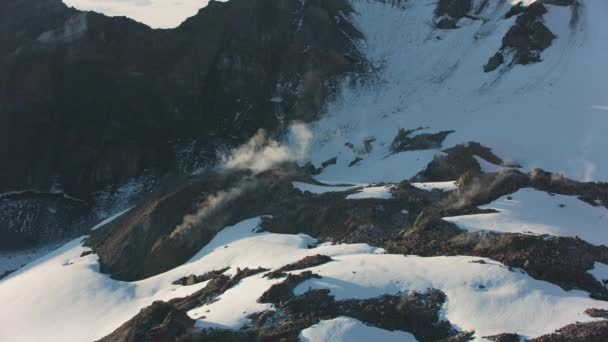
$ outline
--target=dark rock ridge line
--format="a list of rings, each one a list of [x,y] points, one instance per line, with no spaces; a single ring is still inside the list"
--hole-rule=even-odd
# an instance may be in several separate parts
[[[363,69],[365,63],[355,44],[364,37],[350,22],[351,6],[347,0],[237,0],[226,2],[213,1],[175,29],[155,30],[127,18],[108,17],[92,12],[81,12],[64,5],[61,0],[5,0],[0,5],[0,162],[0,192],[30,188],[47,192],[54,183],[60,183],[68,193],[85,198],[109,185],[121,184],[144,173],[163,174],[177,171],[178,163],[189,163],[176,160],[175,148],[192,142],[192,154],[212,161],[217,149],[237,145],[250,137],[261,127],[278,133],[281,116],[286,120],[311,120],[317,116],[340,76]]]

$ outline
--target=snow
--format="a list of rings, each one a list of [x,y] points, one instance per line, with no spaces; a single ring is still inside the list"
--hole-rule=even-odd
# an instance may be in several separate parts
[[[437,182],[415,183],[411,183],[411,185],[417,188],[424,190],[432,191],[436,190],[444,192],[452,191],[457,189],[458,187],[455,181],[451,181],[447,182]]]
[[[557,236],[571,237],[576,236],[592,244],[608,246],[608,209],[601,206],[593,206],[573,196],[557,195],[552,195],[545,192],[529,188],[524,188],[510,195],[504,196],[489,204],[480,207],[484,209],[493,209],[500,212],[498,213],[469,215],[443,218],[446,220],[455,223],[462,228],[471,231],[486,231],[518,233],[547,234]]]
[[[594,264],[594,268],[588,271],[593,277],[601,283],[603,283],[608,282],[608,265],[599,262],[595,262]]]
[[[393,187],[393,185],[388,185],[390,186],[385,186],[369,187],[361,189],[357,193],[353,194],[347,196],[346,199],[366,199],[370,198],[385,199],[389,199],[393,197],[390,191]]]
[[[47,246],[43,247],[18,251],[8,251],[0,252],[0,275],[1,275],[8,271],[14,271],[48,253],[56,246]]]
[[[389,331],[365,325],[361,322],[353,318],[341,316],[334,319],[322,321],[319,323],[302,331],[299,339],[303,342],[330,341],[358,342],[380,341],[391,342],[415,342],[416,340],[412,334],[399,331]]]

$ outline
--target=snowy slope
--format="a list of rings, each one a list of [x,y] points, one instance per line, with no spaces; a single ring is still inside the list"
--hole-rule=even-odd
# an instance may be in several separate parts
[[[464,330],[475,329],[480,336],[508,331],[514,331],[532,336],[550,332],[570,322],[592,320],[581,312],[588,308],[608,308],[608,303],[591,299],[582,291],[565,291],[554,285],[534,279],[487,259],[485,264],[470,262],[481,258],[467,257],[440,257],[430,258],[381,254],[382,250],[364,245],[320,245],[311,249],[314,239],[304,235],[285,235],[254,232],[260,219],[250,219],[224,230],[186,264],[163,274],[141,281],[130,283],[116,281],[99,273],[95,255],[79,257],[84,250],[76,240],[12,275],[0,284],[0,301],[12,310],[0,310],[0,320],[5,323],[0,331],[0,340],[35,341],[89,341],[103,337],[155,300],[166,300],[187,295],[203,287],[206,282],[186,287],[170,284],[176,279],[191,274],[200,274],[230,266],[233,273],[237,267],[257,267],[276,268],[297,261],[307,255],[321,254],[331,256],[335,261],[310,269],[321,275],[321,279],[303,283],[294,292],[300,293],[309,288],[329,288],[337,298],[367,298],[379,295],[436,288],[445,291],[449,299],[444,316]],[[246,279],[219,297],[219,301],[192,310],[188,314],[194,318],[205,316],[196,323],[201,327],[217,327],[237,329],[245,323],[249,314],[269,308],[268,304],[259,304],[255,300],[273,284],[281,280],[269,280],[260,274]],[[305,337],[329,333],[320,331],[323,326],[302,333]],[[334,322],[342,330],[354,329]],[[375,332],[380,336],[386,332]]]
[[[314,126],[315,137],[312,159],[317,164],[337,156],[339,163],[324,170],[321,179],[360,182],[398,181],[412,176],[429,162],[437,151],[417,151],[401,153],[385,158],[389,153],[388,147],[399,128],[429,127],[425,132],[456,130],[445,142],[444,146],[471,141],[477,141],[491,148],[501,158],[523,165],[524,169],[540,168],[563,173],[570,178],[584,180],[608,180],[608,155],[604,150],[608,140],[605,130],[608,125],[608,68],[602,67],[608,58],[608,25],[605,19],[608,3],[602,0],[587,0],[581,5],[578,23],[570,27],[572,13],[569,7],[547,5],[546,24],[558,37],[542,55],[543,62],[484,73],[482,67],[500,47],[502,38],[516,18],[501,19],[515,1],[492,1],[482,14],[490,19],[486,22],[461,19],[459,23],[462,27],[455,30],[438,30],[431,26],[435,1],[406,1],[403,8],[367,1],[353,1],[357,14],[354,18],[367,39],[361,48],[375,65],[382,68],[377,81],[360,88],[344,86],[338,100],[329,104],[326,115]],[[352,167],[347,166],[358,155],[343,145],[347,142],[359,147],[367,137],[376,137],[371,154],[359,154],[364,160]]]

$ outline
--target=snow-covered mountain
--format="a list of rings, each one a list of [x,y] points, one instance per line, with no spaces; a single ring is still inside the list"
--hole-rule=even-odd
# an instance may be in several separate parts
[[[65,244],[57,238],[0,253],[0,274],[9,271],[0,282],[0,341],[245,341],[249,340],[352,341],[608,341],[608,189],[608,91],[608,2],[601,0],[448,0],[252,1],[255,11],[242,10],[239,0],[213,5],[217,14],[227,7],[247,19],[281,58],[267,58],[235,33],[213,36],[233,42],[219,48],[208,74],[222,90],[201,93],[222,96],[222,100],[201,99],[211,108],[231,110],[220,129],[210,131],[227,144],[204,164],[183,168],[182,174],[125,172],[131,180],[109,184],[119,190],[95,195],[83,202],[58,192],[32,192],[45,203],[14,191],[0,196],[0,222],[11,227],[27,227],[28,234],[61,230],[42,228],[53,209],[77,222],[79,237]],[[178,150],[175,164],[217,144],[191,136],[198,148]],[[288,34],[283,36],[262,23],[289,14]],[[227,139],[232,127],[250,139]],[[67,216],[64,201],[84,212]],[[277,59],[281,62],[274,76],[263,76]],[[233,103],[227,100],[242,93],[248,104]],[[258,76],[266,80],[258,85],[244,84]],[[206,16],[204,8],[185,30]],[[229,81],[239,70],[248,76]],[[46,214],[25,215],[30,208]]]

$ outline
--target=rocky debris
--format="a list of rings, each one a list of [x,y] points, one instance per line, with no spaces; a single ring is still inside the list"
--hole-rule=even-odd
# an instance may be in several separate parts
[[[176,285],[189,286],[211,280],[218,277],[229,269],[229,267],[223,269],[210,271],[204,274],[199,276],[193,275],[186,276],[172,282],[172,284]]]
[[[91,205],[83,201],[67,196],[62,193],[42,193],[34,191],[24,191],[0,195],[0,202],[0,250],[15,250],[36,247],[44,244],[65,241],[83,234],[93,225],[94,219],[90,213]]]
[[[270,303],[274,304],[279,305],[293,297],[293,289],[303,282],[309,279],[316,278],[321,278],[319,275],[315,274],[311,271],[305,271],[298,274],[289,274],[286,279],[279,283],[273,285],[266,291],[262,295],[257,301],[260,303]]]
[[[501,334],[489,336],[484,336],[483,338],[491,341],[498,342],[520,342],[520,337],[518,334],[510,333],[503,333]]]
[[[441,148],[441,145],[448,135],[455,131],[443,131],[436,133],[429,133],[419,134],[413,137],[410,135],[420,129],[410,130],[400,129],[390,146],[390,152],[394,154],[395,153],[417,150],[436,149]]]
[[[451,181],[459,178],[464,174],[479,174],[482,172],[481,167],[478,162],[474,157],[476,156],[485,160],[493,164],[508,167],[520,167],[517,165],[511,165],[506,163],[492,152],[490,148],[484,146],[476,142],[468,142],[470,143],[457,145],[444,150],[445,155],[441,156],[437,156],[421,171],[414,177],[414,180],[430,182],[437,181]]]
[[[585,311],[584,313],[589,316],[595,318],[601,318],[608,319],[608,310],[604,309],[591,308],[586,310]]]
[[[315,255],[307,256],[300,260],[294,263],[286,265],[266,274],[265,276],[271,279],[275,279],[280,278],[287,276],[286,272],[314,267],[333,261],[331,257],[319,254]]]
[[[238,268],[236,273],[234,276],[230,277],[221,273],[212,278],[205,287],[189,296],[182,298],[177,298],[170,301],[176,308],[186,312],[195,308],[215,301],[217,297],[229,289],[236,285],[243,279],[253,275],[268,271],[269,270],[261,267],[256,269],[251,269],[247,268],[243,269]]]
[[[546,27],[542,21],[543,16],[547,11],[542,2],[537,1],[524,8],[521,3],[511,8],[505,17],[517,15],[514,25],[509,30],[503,38],[501,47],[497,53],[492,57],[484,67],[484,72],[489,72],[494,70],[504,62],[506,53],[513,55],[512,64],[522,64],[522,65],[540,62],[542,51],[549,47],[556,36]]]
[[[468,15],[472,8],[472,0],[440,0],[437,4],[435,11],[435,26],[440,29],[453,29],[458,28],[457,24],[458,20]]]
[[[194,328],[195,321],[188,316],[185,311],[179,310],[172,304],[160,301],[157,301],[148,307],[143,309],[134,317],[125,323],[113,332],[99,341],[102,342],[134,342],[173,341],[192,341],[198,330]]]
[[[608,320],[599,320],[601,321],[596,321],[581,323],[579,322],[571,324],[559,329],[553,333],[528,340],[530,342],[571,342],[575,341],[586,342],[602,342],[608,340]]]
[[[47,192],[57,179],[67,192],[84,199],[107,186],[122,184],[141,174],[163,175],[180,172],[180,164],[190,164],[201,159],[208,165],[217,158],[216,151],[241,144],[261,127],[277,134],[280,130],[280,119],[309,121],[317,116],[343,75],[365,70],[365,62],[356,45],[362,36],[350,21],[352,9],[347,0],[276,1],[260,0],[213,1],[175,29],[157,30],[123,17],[108,17],[92,12],[81,12],[68,7],[59,0],[5,0],[0,5],[0,153],[0,192],[31,188]],[[183,145],[191,146],[191,153],[178,160],[175,150]],[[275,97],[283,99],[279,104],[267,100]]]

